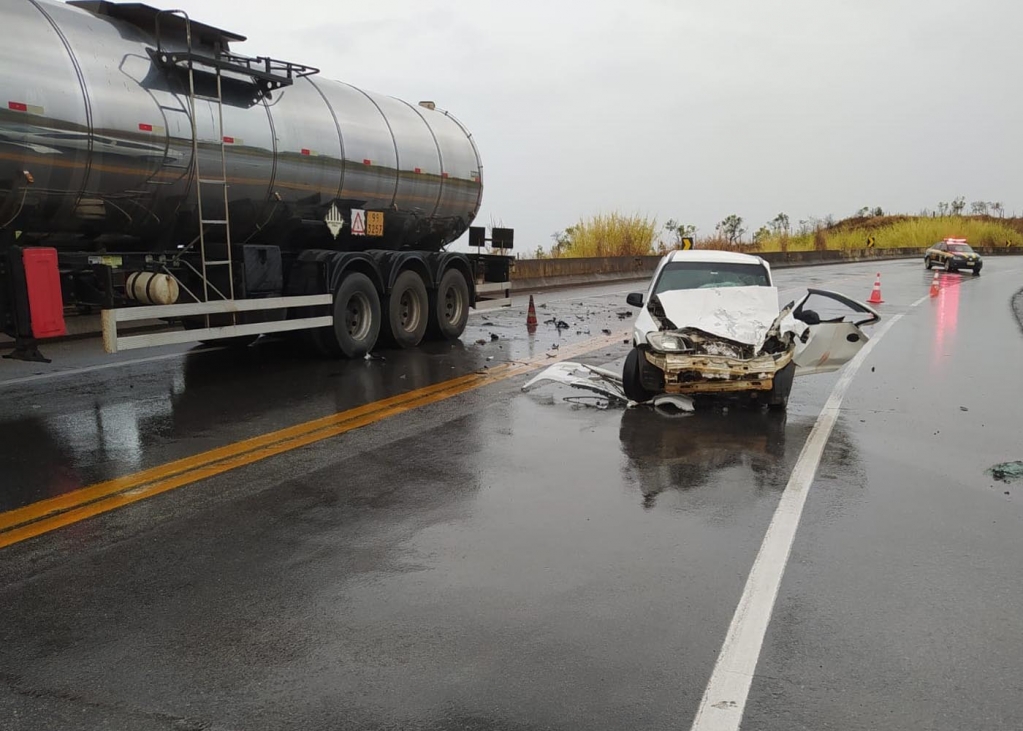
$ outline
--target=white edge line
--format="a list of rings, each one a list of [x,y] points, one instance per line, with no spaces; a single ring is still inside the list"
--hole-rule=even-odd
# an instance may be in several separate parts
[[[208,353],[226,349],[226,345],[219,347],[207,347],[199,351],[191,350],[142,358],[98,364],[77,369],[64,370],[16,378],[0,381],[0,389],[10,386],[60,378],[116,368],[187,357],[192,354]]]
[[[843,399],[857,372],[875,345],[906,313],[899,313],[888,319],[853,360],[846,365],[816,421],[799,456],[759,549],[692,725],[691,731],[738,731],[765,636],[808,493],[839,413]],[[915,306],[926,300],[926,296],[914,302]]]

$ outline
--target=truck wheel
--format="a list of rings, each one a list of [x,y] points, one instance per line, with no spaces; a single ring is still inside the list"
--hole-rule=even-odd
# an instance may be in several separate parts
[[[365,356],[376,345],[381,325],[381,308],[379,296],[375,287],[369,277],[361,273],[356,272],[348,274],[343,278],[334,298],[333,312],[334,328],[316,332],[316,339],[321,349],[350,358],[359,358]]]
[[[774,411],[781,411],[787,409],[787,404],[793,383],[795,371],[795,364],[791,362],[776,373],[772,384],[772,388],[768,393],[766,401],[769,410]]]
[[[429,295],[422,279],[415,271],[407,270],[398,275],[388,298],[387,319],[390,336],[395,345],[402,348],[411,348],[417,346],[422,340],[427,328],[429,317]]]
[[[654,395],[643,387],[640,372],[640,358],[644,357],[638,348],[633,348],[626,357],[623,369],[623,389],[626,397],[632,401],[640,403],[650,400]]]
[[[434,337],[452,340],[459,338],[464,332],[469,312],[469,287],[462,273],[455,269],[449,269],[443,275],[437,288],[430,301],[430,312],[428,332]]]

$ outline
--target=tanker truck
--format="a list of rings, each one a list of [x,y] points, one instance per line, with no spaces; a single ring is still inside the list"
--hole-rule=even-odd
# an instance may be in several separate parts
[[[103,0],[0,0],[0,325],[17,343],[13,357],[40,359],[38,341],[65,333],[65,315],[100,313],[107,352],[175,343],[219,341],[241,346],[266,333],[293,334],[326,356],[361,357],[382,341],[403,349],[415,347],[425,338],[459,338],[472,306],[508,304],[512,230],[471,227],[482,200],[482,165],[473,137],[457,119],[431,102],[410,103],[323,78],[314,67],[236,51],[244,36],[192,20],[185,12]],[[129,323],[155,320],[169,324],[163,331],[128,335]],[[468,230],[475,255],[444,250]]]

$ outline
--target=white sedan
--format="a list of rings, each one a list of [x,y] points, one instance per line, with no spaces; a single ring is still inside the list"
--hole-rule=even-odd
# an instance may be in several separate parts
[[[642,403],[663,394],[692,396],[741,395],[776,410],[786,408],[794,376],[835,371],[851,360],[868,340],[861,327],[879,322],[880,315],[868,306],[837,293],[813,288],[799,301],[780,309],[778,291],[773,282],[769,264],[760,257],[723,251],[698,250],[672,252],[661,260],[646,292],[629,294],[627,302],[641,310],[634,323],[633,348],[625,360],[622,385],[628,399]]]

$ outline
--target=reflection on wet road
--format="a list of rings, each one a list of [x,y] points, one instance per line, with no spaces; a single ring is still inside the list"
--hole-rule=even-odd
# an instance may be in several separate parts
[[[564,386],[520,393],[525,376],[502,380],[228,471],[0,551],[0,715],[12,729],[350,728],[355,729],[567,729],[686,728],[691,724],[763,535],[835,378],[821,375],[797,381],[787,416],[731,407],[672,417],[648,411],[593,408]],[[995,259],[978,279],[966,278],[910,311],[931,280],[918,261],[882,264],[886,314],[907,313],[878,346],[853,383],[813,486],[753,683],[743,728],[1019,728],[1020,625],[1014,618],[1023,598],[1014,570],[1022,558],[1018,489],[984,475],[990,465],[1019,458],[1018,417],[1005,389],[1023,355],[1023,340],[1007,302],[1023,277],[1023,261]],[[567,350],[621,323],[625,286],[538,297],[540,321],[556,316],[572,324],[566,333],[547,326],[528,339],[522,308],[474,316],[464,343],[352,363],[315,361],[270,342],[243,353],[213,351],[0,388],[0,497],[6,510],[495,367]],[[778,272],[780,286],[792,299],[803,282],[866,297],[877,264]],[[619,364],[627,349],[619,340],[582,358],[592,364]],[[81,366],[96,363],[82,343],[65,346]]]

